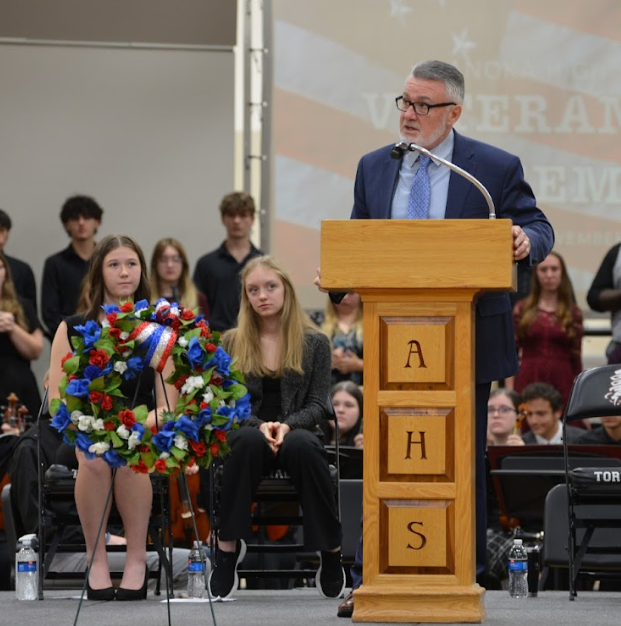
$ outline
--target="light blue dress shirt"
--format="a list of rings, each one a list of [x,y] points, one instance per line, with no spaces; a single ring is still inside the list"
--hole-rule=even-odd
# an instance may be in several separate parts
[[[407,219],[408,200],[414,177],[419,166],[419,154],[415,152],[407,152],[402,161],[398,179],[392,203],[391,215],[392,219]],[[429,214],[428,219],[444,219],[445,215],[450,174],[451,170],[442,164],[433,160],[429,166],[429,175],[431,188]],[[454,137],[452,129],[447,138],[430,152],[440,157],[452,162]]]

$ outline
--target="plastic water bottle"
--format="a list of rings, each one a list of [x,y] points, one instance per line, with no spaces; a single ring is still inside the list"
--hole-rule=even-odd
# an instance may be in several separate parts
[[[201,559],[201,552],[203,552],[203,558],[206,565],[206,558],[203,551],[202,542],[195,541],[189,554],[188,567],[188,583],[187,592],[188,598],[204,598],[208,596],[205,587],[205,572],[203,568],[203,563]]]
[[[528,573],[528,556],[521,539],[515,539],[509,555],[509,592],[511,597],[516,598],[526,598],[528,595],[528,583],[527,579]]]
[[[18,541],[17,547],[15,572],[16,584],[16,595],[17,599],[26,601],[37,600],[38,596],[38,556],[34,549],[37,543],[36,535],[30,534],[21,537]]]

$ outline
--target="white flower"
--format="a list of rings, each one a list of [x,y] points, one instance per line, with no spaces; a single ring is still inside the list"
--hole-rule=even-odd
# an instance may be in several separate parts
[[[180,336],[182,337],[179,337],[177,342],[182,348],[186,348],[189,344],[189,342],[184,336]]]
[[[129,333],[125,331],[123,333],[122,331],[119,337],[121,341],[125,341],[129,336]]]
[[[106,317],[101,323],[102,328],[109,328],[110,326],[110,324]]]
[[[166,459],[170,457],[170,454],[168,452],[162,451],[159,457],[161,459]]]
[[[187,394],[191,393],[195,389],[199,389],[204,386],[204,381],[202,376],[191,376],[187,378],[187,379],[181,389],[181,394]]]
[[[203,400],[206,404],[210,403],[212,399],[213,401],[214,395],[212,391],[211,388],[208,387],[206,391],[203,395]]]
[[[129,439],[131,433],[130,432],[126,427],[125,425],[121,424],[116,430],[116,432],[120,438],[127,440]]]
[[[93,421],[92,426],[94,430],[104,430],[104,423],[102,418],[97,418],[99,419],[93,419]]]
[[[98,442],[93,444],[89,447],[88,451],[97,455],[101,456],[110,449],[110,444],[106,442]]]
[[[138,431],[132,431],[131,435],[127,441],[128,448],[129,450],[133,450],[139,443],[141,443],[142,436],[140,432]]]
[[[93,416],[85,415],[80,415],[77,426],[78,430],[85,432],[91,432],[93,428],[94,421],[95,421]]]
[[[122,374],[128,369],[128,367],[126,363],[122,361],[117,361],[114,365],[114,370],[119,373]]]
[[[174,439],[174,445],[178,448],[184,450],[188,450],[188,441],[183,435],[177,434]]]
[[[82,412],[78,410],[74,410],[71,414],[70,418],[72,423],[77,426],[79,424],[80,418],[83,414]]]
[[[122,353],[122,357],[126,359],[130,357],[132,353],[132,352],[131,348],[130,350],[127,350]]]

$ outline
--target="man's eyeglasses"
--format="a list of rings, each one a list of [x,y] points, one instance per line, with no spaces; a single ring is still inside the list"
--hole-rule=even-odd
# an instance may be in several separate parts
[[[488,407],[488,415],[492,415],[498,412],[502,416],[507,416],[517,411],[514,408],[506,406],[501,406],[499,407]]]
[[[158,258],[158,262],[162,265],[173,264],[181,264],[183,259],[179,256],[173,256],[167,257],[163,256]]]
[[[395,100],[397,108],[402,112],[406,112],[411,107],[413,107],[416,114],[422,116],[428,115],[430,109],[440,107],[454,105],[457,103],[449,102],[434,104],[429,104],[425,102],[413,102],[402,96],[398,96]]]

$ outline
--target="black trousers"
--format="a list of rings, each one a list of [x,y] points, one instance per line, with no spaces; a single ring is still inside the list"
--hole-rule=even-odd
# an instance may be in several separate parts
[[[220,507],[220,539],[227,541],[248,537],[252,534],[251,521],[251,506],[254,495],[264,475],[277,467],[288,473],[297,491],[303,513],[303,524],[305,549],[322,551],[333,550],[341,545],[342,537],[341,525],[337,515],[334,486],[323,445],[317,436],[305,429],[296,429],[289,432],[285,437],[279,452],[275,457],[263,434],[257,428],[243,427],[228,435],[232,453],[224,460]]]

